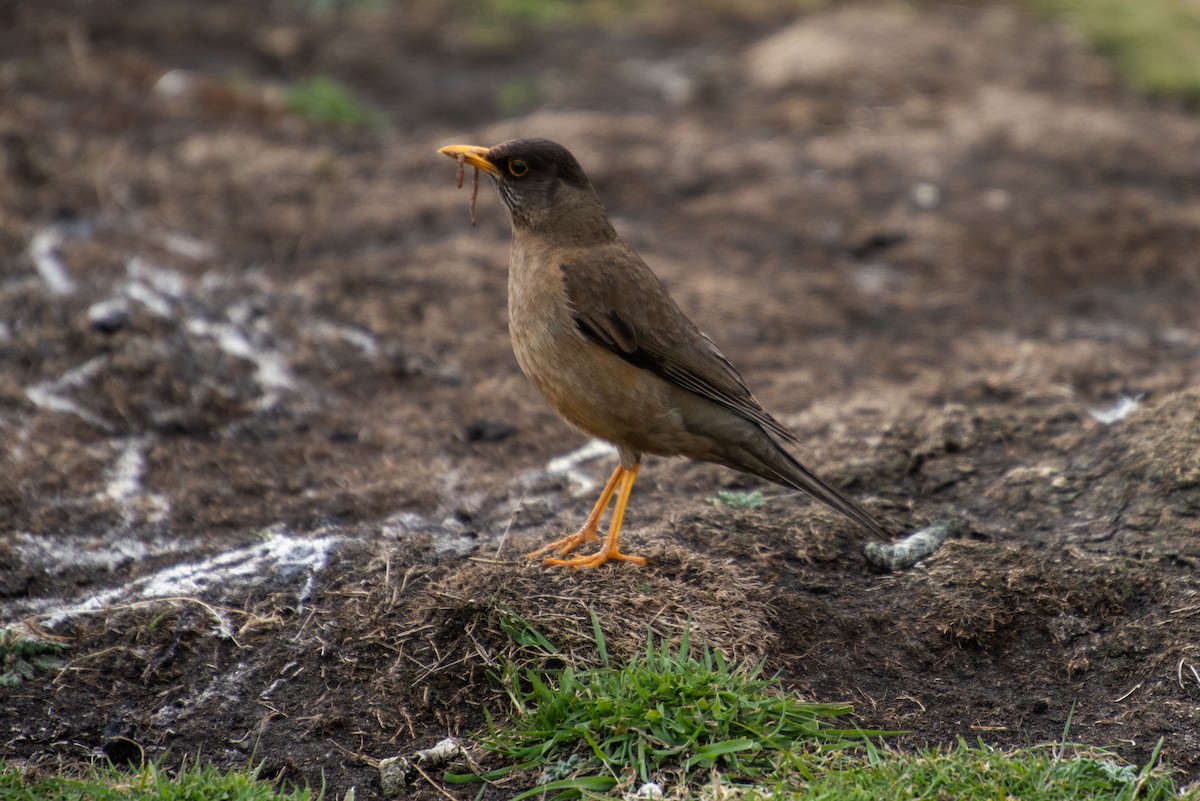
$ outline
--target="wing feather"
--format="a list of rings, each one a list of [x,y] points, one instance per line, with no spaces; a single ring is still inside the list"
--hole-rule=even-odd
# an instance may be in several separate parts
[[[786,440],[797,441],[794,434],[763,409],[735,368],[708,337],[678,308],[657,276],[622,242],[592,249],[560,265],[576,325],[584,335],[629,362],[760,425]]]

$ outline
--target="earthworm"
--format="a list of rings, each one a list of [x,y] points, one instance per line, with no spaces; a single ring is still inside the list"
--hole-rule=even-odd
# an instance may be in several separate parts
[[[479,168],[474,168],[471,199],[470,204],[470,218],[472,225],[476,225],[476,215],[475,208],[477,196],[479,188]]]
[[[477,221],[475,208],[479,187],[479,172],[478,168],[474,168],[471,199],[470,200],[470,220],[473,226]],[[464,182],[465,172],[464,168],[465,162],[465,155],[461,153],[456,155],[457,166],[456,177],[456,184],[457,188],[462,188]]]

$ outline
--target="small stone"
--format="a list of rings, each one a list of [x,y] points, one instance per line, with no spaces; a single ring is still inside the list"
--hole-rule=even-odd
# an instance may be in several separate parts
[[[517,431],[516,426],[500,421],[481,419],[468,424],[463,430],[462,437],[466,442],[498,442],[513,436]]]
[[[122,719],[115,719],[109,721],[103,730],[102,735],[104,739],[101,750],[113,765],[124,766],[128,765],[135,766],[142,764],[145,755],[142,747],[134,738],[135,733],[132,725]]]
[[[87,315],[92,327],[100,333],[113,334],[125,326],[130,316],[128,301],[121,296],[94,303],[88,310]]]
[[[407,774],[410,768],[410,761],[403,757],[388,757],[380,760],[378,768],[382,793],[386,797],[397,797],[403,793],[407,786]]]
[[[152,89],[153,93],[168,98],[177,98],[189,94],[195,86],[195,76],[185,69],[172,69],[161,76]]]
[[[931,183],[925,182],[920,182],[913,186],[911,192],[912,201],[919,208],[927,211],[936,208],[940,202],[940,191],[938,187]]]

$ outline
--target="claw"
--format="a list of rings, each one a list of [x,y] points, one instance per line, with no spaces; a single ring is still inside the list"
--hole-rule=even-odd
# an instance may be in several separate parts
[[[565,556],[579,546],[596,538],[599,522],[609,502],[619,486],[620,490],[604,546],[600,551],[592,555],[563,559],[551,557],[544,559],[543,565],[577,568],[595,568],[609,561],[629,561],[643,566],[647,561],[644,557],[629,555],[619,551],[620,527],[640,465],[636,465],[630,470],[618,464],[583,526],[579,531],[548,544],[526,555],[526,558],[536,558],[550,551],[556,551],[559,556]]]

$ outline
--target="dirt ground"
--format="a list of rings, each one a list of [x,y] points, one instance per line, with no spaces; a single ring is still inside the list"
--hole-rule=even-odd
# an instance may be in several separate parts
[[[851,701],[862,726],[905,730],[900,748],[978,738],[1005,746],[1058,740],[1074,707],[1069,737],[1144,762],[1157,744],[1185,782],[1200,779],[1200,129],[1195,111],[1137,97],[1073,35],[1000,4],[834,4],[810,13],[703,11],[681,2],[606,24],[502,25],[450,3],[417,2],[328,14],[297,3],[0,1],[0,622],[30,626],[69,645],[67,666],[0,691],[0,754],[48,770],[105,755],[263,765],[265,776],[377,797],[373,761],[481,729],[484,709],[505,710],[487,673],[512,646],[502,626],[510,612],[529,620],[561,648],[586,654],[594,609],[618,655],[691,623],[696,638],[779,673],[787,687],[820,701]],[[508,348],[505,313],[508,222],[491,191],[481,192],[475,229],[451,163],[433,151],[453,141],[488,145],[520,134],[555,138],[580,157],[620,230],[742,372],[762,402],[805,440],[799,456],[897,531],[960,517],[967,531],[913,570],[881,576],[864,563],[860,530],[806,499],[717,467],[651,458],[643,468],[626,524],[626,544],[652,561],[567,574],[521,560],[520,554],[580,523],[614,458],[604,453],[551,463],[585,445],[529,388]],[[358,132],[288,114],[282,87],[320,73],[338,77],[380,111],[382,126]],[[758,489],[769,499],[759,510],[713,503],[718,491]],[[443,798],[421,779],[411,797]]]

